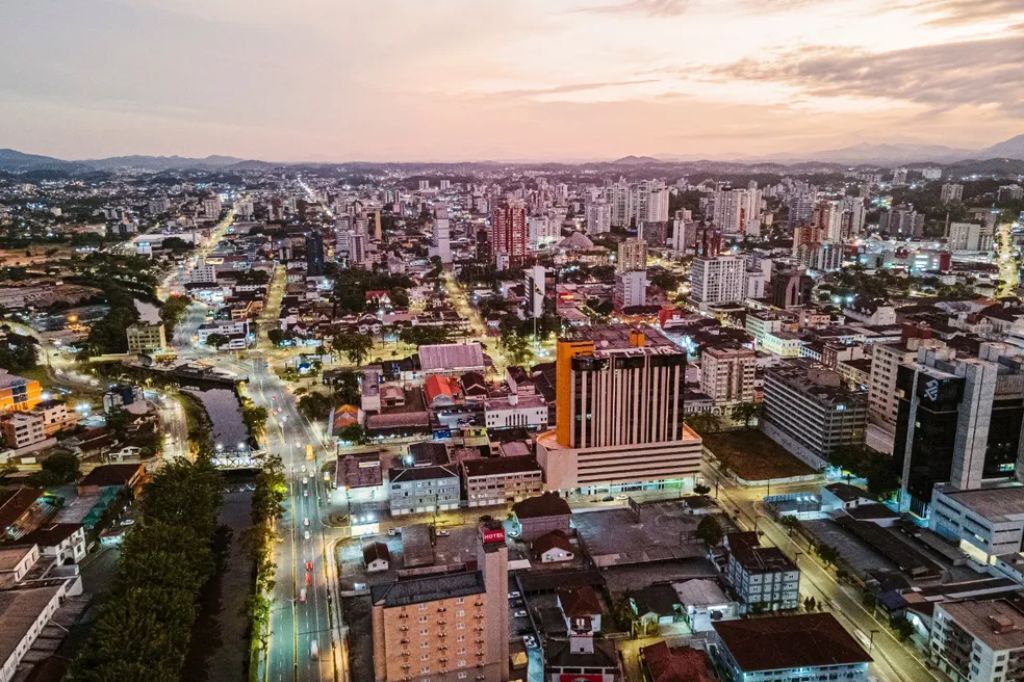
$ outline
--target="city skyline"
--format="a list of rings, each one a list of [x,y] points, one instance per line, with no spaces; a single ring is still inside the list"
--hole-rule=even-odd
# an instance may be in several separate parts
[[[90,158],[124,154],[230,155],[276,161],[592,160],[636,154],[739,159],[783,153],[797,154],[864,143],[944,144],[959,148],[984,147],[1024,131],[1024,77],[1013,67],[1023,60],[1024,7],[1010,0],[914,2],[744,3],[730,15],[713,3],[694,0],[581,0],[550,5],[452,2],[424,7],[342,4],[305,0],[284,11],[269,3],[132,2],[107,0],[85,6],[51,2],[6,5],[0,12],[11,57],[0,68],[0,122],[7,133],[0,145],[65,158]]]

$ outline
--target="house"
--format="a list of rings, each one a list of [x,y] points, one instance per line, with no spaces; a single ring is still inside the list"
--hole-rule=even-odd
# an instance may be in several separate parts
[[[76,564],[86,556],[86,538],[84,528],[80,523],[47,523],[20,538],[13,546],[28,546],[37,545],[43,557],[52,557],[59,565]]]
[[[702,651],[685,646],[670,647],[667,642],[663,641],[656,644],[642,648],[640,652],[641,665],[646,674],[645,679],[651,682],[711,682],[715,679],[710,672],[707,654]]]
[[[363,547],[362,552],[364,565],[369,573],[388,571],[390,561],[390,553],[386,544],[378,541],[369,543]]]
[[[628,593],[627,597],[630,607],[645,633],[658,631],[661,626],[671,625],[683,619],[683,606],[671,584],[660,583],[647,586],[642,589]]]
[[[555,492],[546,492],[540,495],[523,500],[514,504],[512,510],[519,528],[519,536],[523,541],[530,542],[545,534],[555,530],[560,530],[568,534],[570,527],[571,511],[567,502]]]
[[[830,613],[807,613],[809,614],[771,616],[713,623],[717,641],[711,648],[712,655],[730,680],[741,682],[758,682],[770,680],[845,680],[851,682],[867,682],[869,665],[872,659],[857,642]]]
[[[77,491],[79,496],[88,496],[101,494],[103,488],[112,487],[121,487],[136,493],[140,490],[145,478],[145,467],[143,463],[129,463],[125,464],[110,464],[97,466],[78,482]]]
[[[432,408],[451,406],[460,400],[462,396],[461,387],[457,378],[435,374],[428,377],[424,383],[424,391],[426,395],[428,405]]]
[[[561,611],[566,622],[567,631],[574,631],[574,624],[583,619],[589,621],[591,632],[601,632],[601,626],[602,610],[600,601],[594,589],[588,585],[559,589],[556,598],[558,607]]]
[[[861,488],[846,483],[838,482],[824,486],[821,490],[820,496],[821,502],[821,511],[828,512],[853,509],[863,505],[876,504],[877,499]]]
[[[0,490],[0,537],[15,539],[19,538],[29,531],[36,518],[41,515],[43,489],[21,486],[16,488],[7,490]]]
[[[570,540],[563,530],[554,530],[534,540],[531,546],[531,552],[534,557],[543,563],[550,563],[572,561],[575,556]]]
[[[728,597],[716,581],[707,579],[693,579],[684,582],[674,583],[672,587],[679,601],[687,623],[693,632],[703,632],[712,630],[712,624],[717,621],[738,618],[740,608],[736,601]]]
[[[466,400],[473,401],[483,401],[488,397],[489,393],[484,377],[480,372],[465,372],[461,377],[462,390]]]

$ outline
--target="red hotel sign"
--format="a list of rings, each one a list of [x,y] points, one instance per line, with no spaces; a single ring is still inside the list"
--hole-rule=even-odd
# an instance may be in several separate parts
[[[489,529],[483,531],[482,539],[484,543],[505,543],[505,533],[503,528],[499,528],[497,529]]]

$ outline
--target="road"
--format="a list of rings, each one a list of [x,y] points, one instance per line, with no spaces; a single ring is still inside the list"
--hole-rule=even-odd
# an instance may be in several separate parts
[[[705,478],[712,484],[718,482],[717,494],[724,508],[740,510],[738,524],[745,529],[762,531],[765,542],[781,548],[801,568],[801,598],[812,596],[818,603],[827,604],[828,608],[850,633],[864,645],[874,659],[870,669],[878,679],[895,681],[936,679],[923,663],[916,652],[898,641],[883,621],[875,618],[863,605],[855,587],[839,585],[831,570],[825,568],[805,543],[789,535],[788,531],[764,514],[759,501],[768,494],[767,487],[743,488],[724,478],[712,467],[706,465]],[[789,485],[771,485],[771,493],[817,492],[819,485],[801,483]]]
[[[189,260],[189,267],[184,263],[176,267],[172,267],[157,289],[157,297],[163,302],[170,294],[183,291],[187,278],[196,265],[203,262],[216,247],[235,220],[235,212],[232,207],[227,213],[223,219],[211,230],[210,237],[204,245],[197,246]]]

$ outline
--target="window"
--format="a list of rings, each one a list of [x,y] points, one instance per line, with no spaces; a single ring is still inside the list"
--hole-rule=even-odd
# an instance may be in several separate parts
[[[418,610],[422,611],[426,611],[427,609],[427,605],[428,604],[422,603],[418,605]]]
[[[465,628],[465,623],[461,622],[459,622],[456,624],[456,628],[460,630],[466,629]]]

